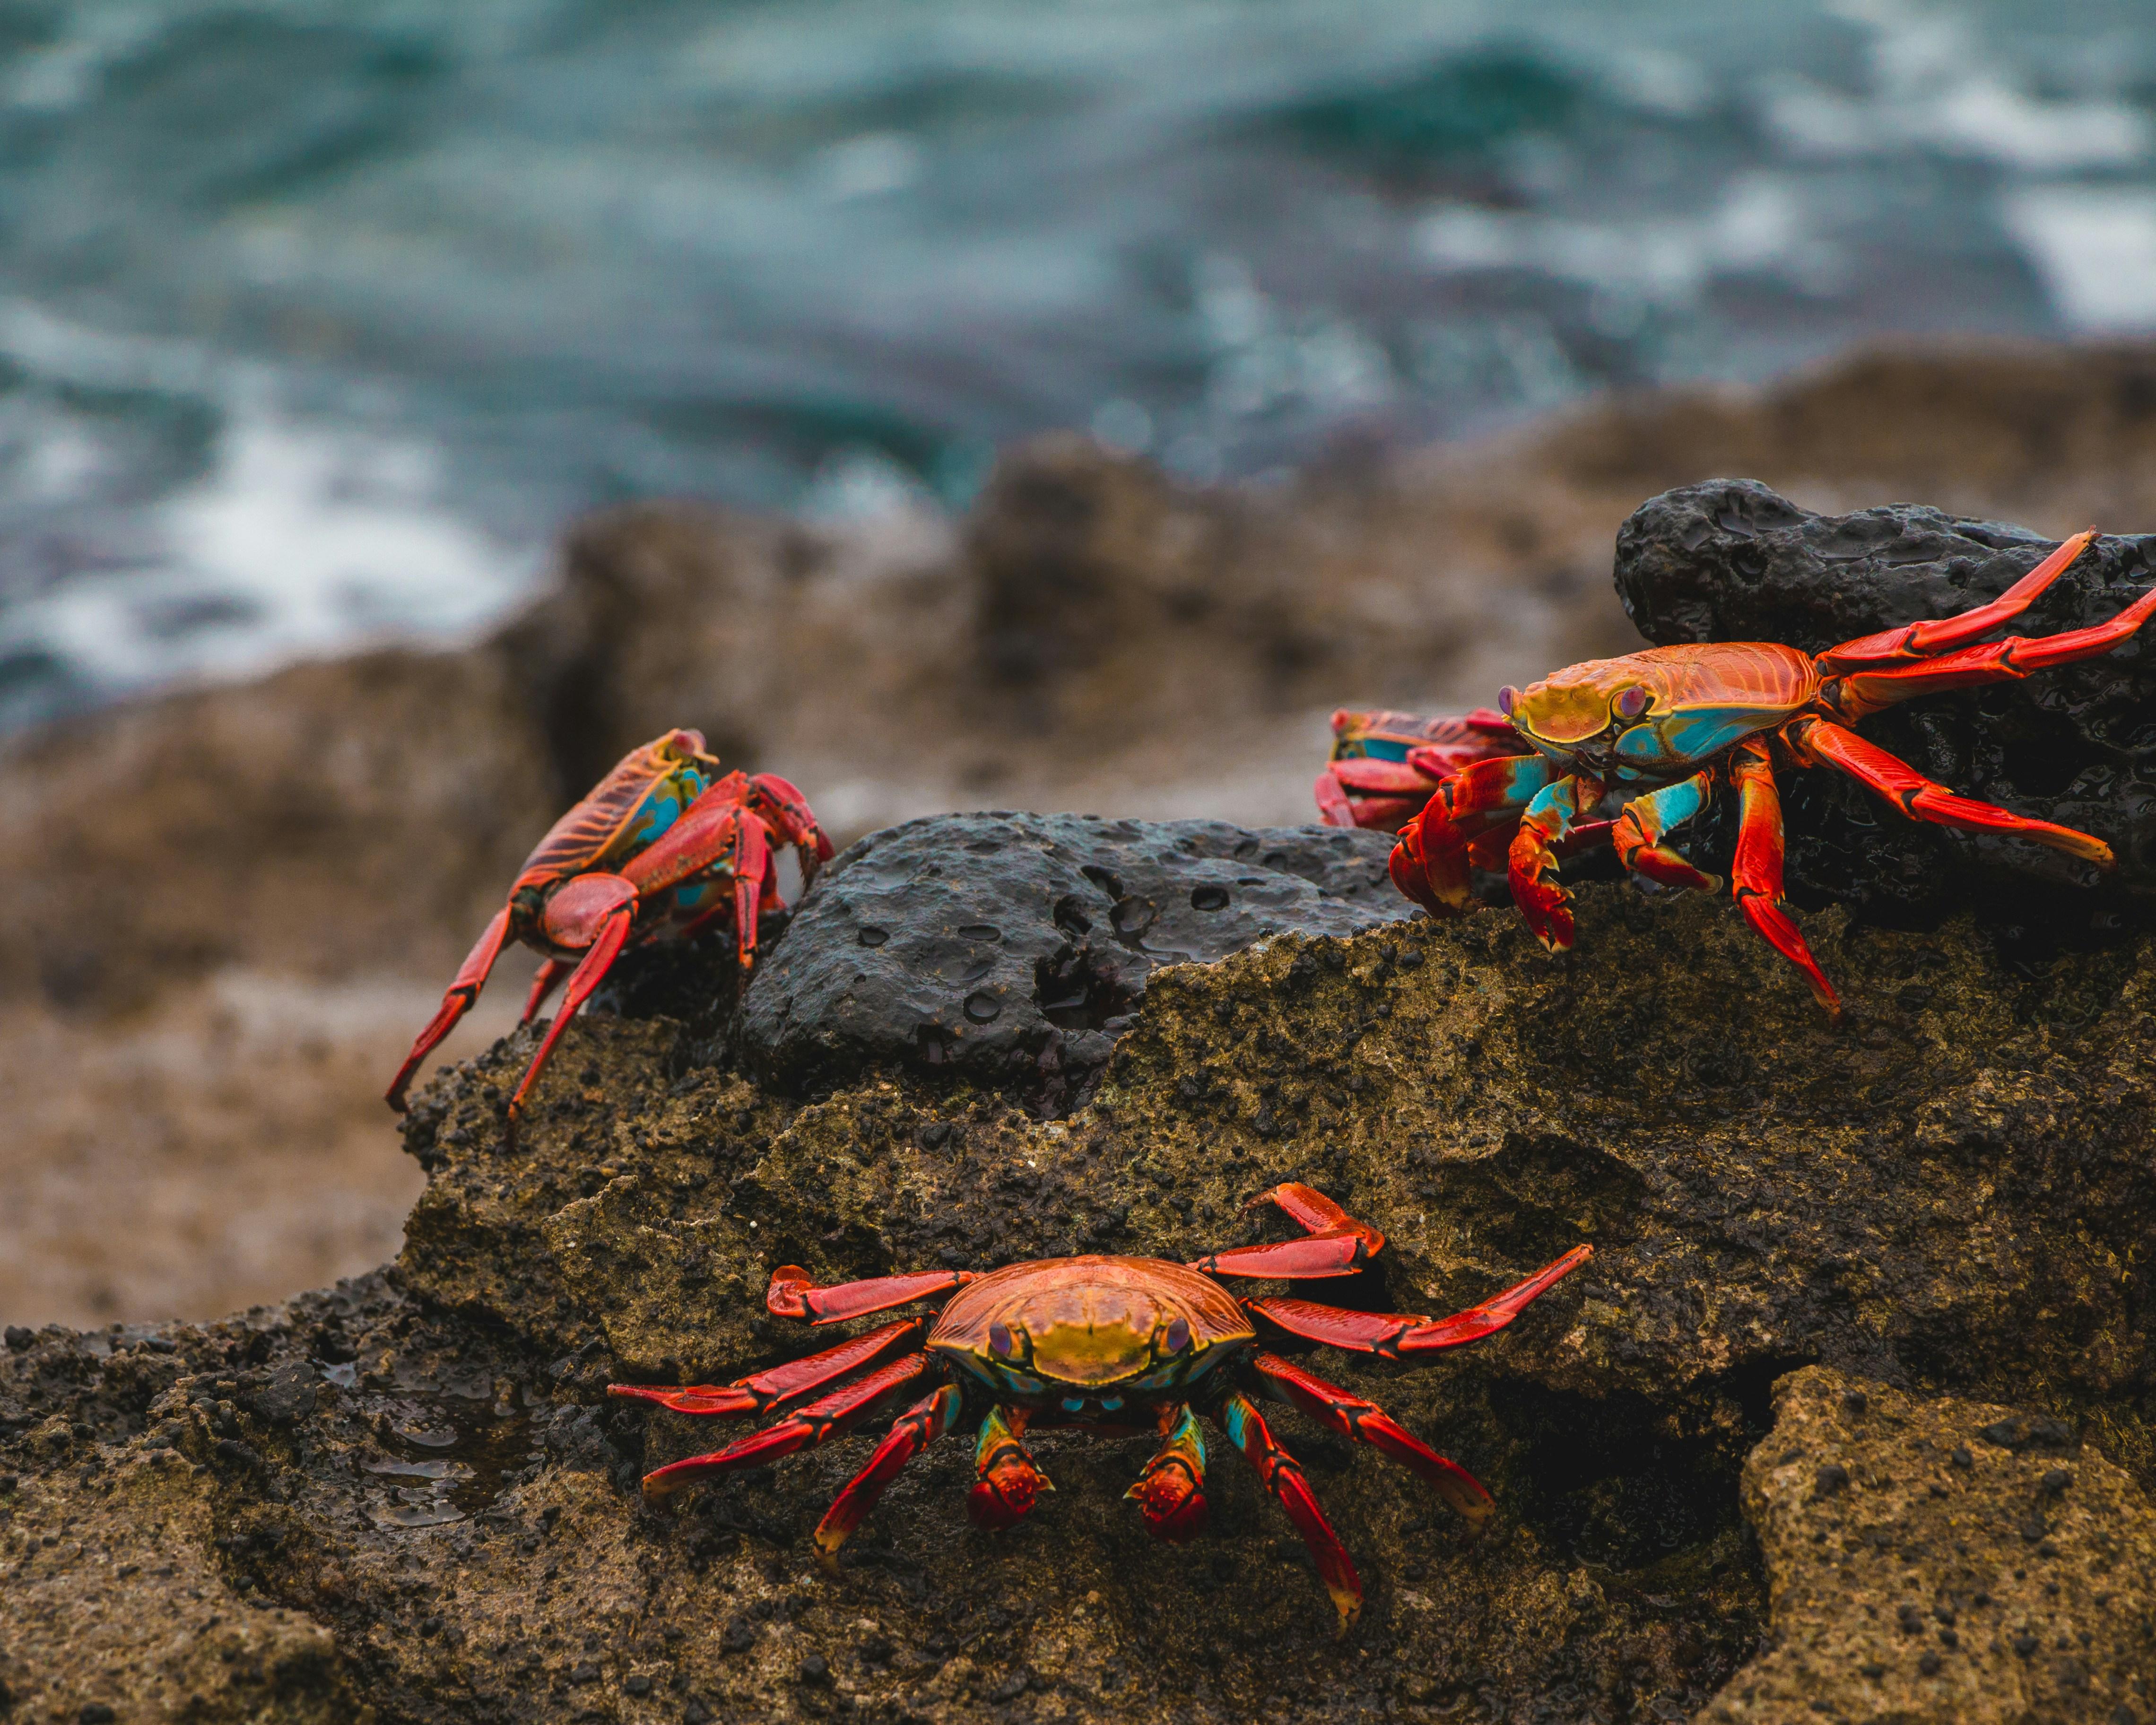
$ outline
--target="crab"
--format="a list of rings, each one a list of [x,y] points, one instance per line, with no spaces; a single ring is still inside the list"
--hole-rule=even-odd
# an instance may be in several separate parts
[[[773,844],[795,846],[805,888],[834,851],[801,792],[776,774],[723,773],[698,731],[679,728],[630,752],[557,822],[524,863],[503,907],[487,925],[389,1086],[386,1100],[400,1112],[417,1070],[475,1001],[506,942],[516,939],[544,954],[521,1017],[528,1024],[567,976],[563,1002],[508,1106],[512,1124],[567,1024],[629,944],[694,937],[731,916],[742,969],[753,965],[762,922],[783,911],[774,867]]]
[[[1527,752],[1504,715],[1487,708],[1478,708],[1464,716],[1423,716],[1390,711],[1337,710],[1331,717],[1334,742],[1327,765],[1315,782],[1315,795],[1322,823],[1332,826],[1370,828],[1397,832],[1404,822],[1419,812],[1442,779],[1484,758]]]
[[[2103,624],[2054,635],[1974,644],[2020,613],[2062,573],[2096,536],[2093,528],[2071,537],[1995,600],[1955,617],[1909,624],[1844,643],[1815,656],[1783,644],[1752,643],[1668,646],[1573,665],[1499,698],[1499,706],[1527,752],[1494,756],[1450,774],[1402,829],[1389,865],[1398,887],[1435,916],[1459,914],[1473,902],[1469,869],[1504,850],[1512,898],[1536,936],[1553,952],[1573,943],[1575,920],[1556,864],[1578,841],[1607,793],[1624,800],[1607,834],[1624,867],[1663,886],[1719,891],[1722,881],[1695,867],[1665,840],[1727,788],[1738,795],[1739,827],[1730,883],[1738,908],[1755,930],[1804,974],[1819,1003],[1834,1015],[1841,1006],[1784,901],[1784,836],[1775,771],[1826,767],[1849,775],[1912,818],[1958,829],[2016,834],[2107,870],[2114,859],[2102,839],[1958,795],[1923,777],[1849,727],[1866,716],[1918,696],[2012,679],[2105,653],[2132,636],[2156,609],[2153,588]]]
[[[654,1507],[690,1482],[767,1463],[840,1435],[899,1398],[918,1394],[821,1518],[813,1538],[826,1568],[911,1458],[967,1420],[978,1432],[968,1519],[984,1530],[1004,1529],[1022,1520],[1050,1484],[1024,1445],[1028,1430],[1072,1426],[1114,1436],[1156,1435],[1158,1446],[1129,1490],[1152,1535],[1170,1544],[1195,1538],[1206,1522],[1204,1414],[1250,1462],[1308,1548],[1346,1636],[1359,1615],[1363,1594],[1352,1560],[1317,1505],[1300,1465],[1273,1435],[1252,1397],[1288,1403],[1338,1434],[1373,1446],[1418,1474],[1475,1527],[1494,1512],[1491,1497],[1468,1472],[1409,1433],[1373,1404],[1264,1347],[1261,1331],[1402,1363],[1479,1340],[1509,1325],[1528,1305],[1593,1255],[1584,1244],[1483,1303],[1444,1319],[1347,1310],[1297,1298],[1237,1298],[1219,1279],[1308,1280],[1352,1274],[1382,1250],[1385,1237],[1306,1185],[1288,1182],[1251,1201],[1276,1207],[1305,1231],[1301,1239],[1228,1249],[1185,1264],[1160,1259],[1088,1255],[1023,1262],[988,1273],[942,1269],[819,1287],[798,1266],[774,1271],[765,1302],[773,1314],[824,1325],[935,1300],[936,1312],[875,1328],[827,1350],[717,1386],[609,1385],[609,1394],[700,1417],[784,1417],[717,1451],[675,1461],[644,1476],[644,1498]]]

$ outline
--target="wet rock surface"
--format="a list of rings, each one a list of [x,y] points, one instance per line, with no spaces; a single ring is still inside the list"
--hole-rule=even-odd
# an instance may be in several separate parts
[[[2034,674],[2025,680],[1922,698],[1865,721],[1863,732],[1931,778],[1966,794],[2104,838],[2119,860],[2117,874],[2099,880],[2080,863],[2033,845],[1997,836],[1964,835],[1904,819],[1856,783],[1827,771],[1789,775],[1784,785],[1792,891],[1803,901],[1841,901],[1907,922],[1975,903],[2005,923],[2046,922],[2063,932],[2104,936],[2156,901],[2156,638],[2146,630],[2102,657]],[[1641,506],[1619,531],[1615,574],[1620,594],[1637,627],[1656,644],[1751,639],[1780,641],[1812,652],[1900,624],[1953,615],[1994,598],[2043,559],[2059,542],[2028,529],[1907,504],[1836,515],[1814,514],[1753,480],[1720,480],[1666,492]],[[2028,637],[2091,627],[2111,619],[2156,582],[2156,535],[2098,538],[2008,630]]]
[[[501,1123],[531,1032],[449,1072],[418,1099],[407,1139],[429,1178],[395,1272],[219,1325],[141,1333],[18,1332],[0,1355],[0,1600],[39,1576],[57,1628],[0,1635],[0,1677],[28,1717],[110,1705],[119,1717],[670,1720],[759,1717],[988,1720],[1671,1718],[1714,1707],[1794,1722],[1879,1692],[1919,1718],[2025,1691],[2030,1718],[2148,1718],[2139,1643],[2152,1351],[2135,1268],[2151,1256],[2149,942],[2015,968],[1961,921],[1911,932],[1816,916],[1808,932],[1851,1004],[1837,1026],[1724,904],[1588,886],[1573,957],[1551,962],[1510,916],[1277,939],[1215,964],[1158,969],[1093,1100],[1062,1120],[1034,1118],[1015,1090],[891,1070],[802,1102],[717,1063],[711,1039],[675,1019],[591,1016],[570,1028],[514,1145]],[[1286,1411],[1277,1421],[1356,1558],[1370,1598],[1361,1630],[1342,1647],[1298,1542],[1224,1444],[1214,1447],[1212,1527],[1188,1548],[1155,1546],[1121,1497],[1148,1445],[1050,1434],[1037,1450],[1057,1489],[1019,1529],[988,1536],[964,1522],[971,1446],[947,1439],[908,1468],[829,1577],[814,1566],[808,1530],[873,1442],[869,1431],[685,1495],[670,1514],[639,1507],[636,1475],[738,1431],[604,1400],[608,1380],[719,1381],[830,1341],[762,1312],[770,1269],[792,1260],[828,1279],[1093,1250],[1188,1257],[1269,1227],[1239,1213],[1250,1194],[1291,1176],[1331,1191],[1390,1236],[1378,1268],[1324,1296],[1387,1310],[1455,1310],[1586,1238],[1599,1255],[1498,1339],[1409,1369],[1321,1353],[1312,1361],[1476,1471],[1502,1518],[1473,1546],[1412,1477]],[[1975,1632],[1902,1638],[1900,1605],[1975,1611],[1979,1589],[2001,1604],[2010,1668]],[[295,1654],[174,1664],[211,1618]],[[87,1666],[54,1651],[120,1619],[163,1630]],[[2035,1559],[2007,1563],[2033,1512]],[[2015,1635],[2051,1637],[2025,1669]],[[1957,1483],[1954,1444],[1980,1458]]]
[[[744,994],[741,1040],[752,1069],[767,1082],[794,1091],[850,1082],[870,1069],[929,1072],[1016,1088],[1040,1112],[1059,1113],[1088,1096],[1158,966],[1212,962],[1277,933],[1342,934],[1413,914],[1387,875],[1390,835],[1312,826],[1248,831],[1221,822],[1143,823],[1077,815],[988,814],[929,818],[875,834],[849,849],[825,874]]]

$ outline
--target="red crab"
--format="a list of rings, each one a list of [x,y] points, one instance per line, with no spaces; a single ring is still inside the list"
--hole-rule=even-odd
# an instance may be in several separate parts
[[[777,775],[725,774],[696,730],[675,730],[631,752],[557,821],[523,865],[507,899],[475,946],[386,1093],[390,1106],[402,1111],[406,1090],[421,1063],[475,1001],[506,942],[517,939],[546,954],[525,1007],[523,1021],[533,1019],[566,973],[569,979],[562,1005],[509,1105],[512,1122],[566,1025],[630,942],[690,937],[731,916],[743,968],[753,963],[762,918],[783,910],[774,869],[773,842],[796,846],[805,886],[834,852],[800,791]]]
[[[1400,834],[1390,868],[1399,890],[1435,915],[1455,915],[1471,903],[1470,866],[1504,850],[1515,903],[1551,951],[1569,947],[1575,924],[1555,863],[1609,792],[1626,799],[1608,833],[1623,865],[1665,886],[1718,891],[1721,882],[1696,868],[1664,841],[1726,788],[1739,794],[1740,829],[1732,868],[1733,896],[1751,925],[1806,975],[1820,1002],[1834,1014],[1840,1005],[1783,901],[1783,831],[1774,770],[1827,766],[1850,775],[1912,818],[1958,829],[2015,834],[2108,870],[2112,855],[2101,839],[1960,796],[1928,780],[1848,727],[1867,715],[1924,694],[2003,680],[2105,653],[2132,635],[2156,608],[2154,588],[2104,624],[2051,636],[1969,645],[2024,610],[2094,538],[2094,529],[2072,536],[1997,599],[1957,617],[1907,624],[1842,644],[1815,657],[1786,645],[1758,643],[1669,646],[1572,665],[1499,700],[1526,752],[1489,758],[1450,775]]]
[[[1429,717],[1389,711],[1337,710],[1332,718],[1334,741],[1328,764],[1315,783],[1315,796],[1323,824],[1335,826],[1373,828],[1397,832],[1403,823],[1419,812],[1441,780],[1481,759],[1527,752],[1503,714],[1479,707],[1466,716]]]
[[[883,1326],[826,1350],[721,1386],[609,1385],[609,1394],[699,1416],[785,1416],[723,1450],[666,1465],[644,1477],[647,1502],[711,1475],[761,1466],[845,1433],[902,1394],[918,1394],[819,1522],[814,1538],[827,1566],[911,1457],[968,1416],[978,1430],[969,1519],[990,1530],[1015,1524],[1049,1486],[1022,1442],[1027,1430],[1070,1426],[1115,1436],[1158,1434],[1160,1446],[1129,1491],[1154,1536],[1179,1544],[1204,1527],[1206,1443],[1194,1414],[1207,1414],[1249,1461],[1306,1543],[1347,1634],[1361,1609],[1362,1589],[1351,1559],[1320,1510],[1298,1463],[1275,1438],[1250,1397],[1289,1403],[1338,1434],[1374,1446],[1418,1473],[1472,1524],[1494,1512],[1490,1495],[1463,1469],[1431,1450],[1372,1404],[1261,1347],[1261,1329],[1399,1362],[1474,1342],[1496,1332],[1593,1254],[1584,1245],[1484,1303],[1443,1320],[1350,1311],[1294,1298],[1238,1299],[1215,1279],[1301,1280],[1338,1276],[1359,1268],[1383,1247],[1383,1237],[1311,1188],[1290,1182],[1252,1202],[1275,1204],[1306,1230],[1306,1239],[1229,1249],[1186,1265],[1156,1259],[1087,1255],[1017,1264],[990,1273],[936,1270],[819,1288],[796,1266],[775,1271],[766,1300],[772,1313],[823,1325],[936,1299],[937,1312]]]

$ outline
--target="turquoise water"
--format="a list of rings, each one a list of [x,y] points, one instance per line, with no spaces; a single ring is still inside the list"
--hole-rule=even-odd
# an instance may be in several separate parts
[[[839,517],[964,502],[1000,443],[1045,426],[1083,425],[1194,478],[1250,477],[1347,450],[1476,431],[1614,387],[1772,375],[1868,338],[1946,331],[2092,333],[2156,326],[2156,7],[1642,1],[1632,5],[1389,0],[769,0],[761,4],[621,0],[47,4],[0,0],[0,722],[23,720],[181,675],[225,675],[371,638],[477,629],[531,589],[558,522],[595,503],[680,492]]]

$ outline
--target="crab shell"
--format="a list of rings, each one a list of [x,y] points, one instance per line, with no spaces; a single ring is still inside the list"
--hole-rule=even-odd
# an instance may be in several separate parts
[[[1090,1255],[1014,1266],[983,1276],[960,1291],[937,1317],[924,1345],[1002,1399],[1085,1421],[1148,1423],[1145,1413],[1125,1406],[1128,1399],[1182,1399],[1204,1375],[1253,1348],[1256,1334],[1241,1304],[1221,1286],[1203,1274],[1164,1260]]]
[[[1569,666],[1520,691],[1501,691],[1500,706],[1522,741],[1568,771],[1584,769],[1618,783],[1658,783],[1686,777],[1749,736],[1785,722],[1818,697],[1822,677],[1810,655],[1773,643],[1721,644],[1710,652],[1694,646],[1651,648],[1618,657]]]

